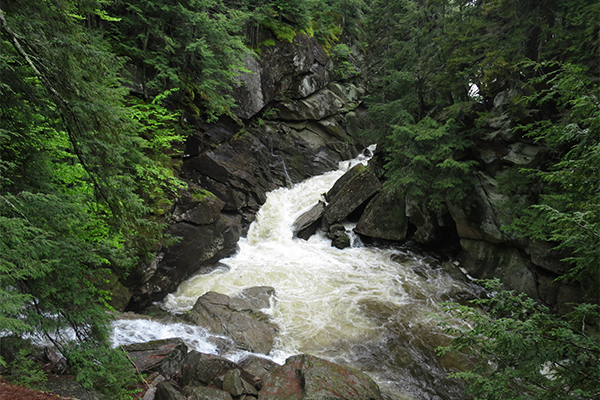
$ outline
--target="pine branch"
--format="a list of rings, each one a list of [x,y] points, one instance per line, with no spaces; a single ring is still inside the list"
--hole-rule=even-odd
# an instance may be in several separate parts
[[[75,135],[73,131],[73,126],[80,130],[77,120],[69,104],[54,87],[50,81],[36,66],[33,60],[21,45],[17,36],[7,23],[4,12],[0,8],[0,28],[8,37],[11,43],[17,52],[24,60],[42,84],[59,110],[70,140],[74,151],[79,161],[89,176],[96,191],[111,209],[114,215],[116,210],[103,189],[105,186],[100,183],[90,167],[88,166]]]

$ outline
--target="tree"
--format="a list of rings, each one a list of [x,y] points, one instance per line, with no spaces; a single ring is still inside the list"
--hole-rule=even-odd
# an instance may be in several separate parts
[[[476,360],[477,366],[470,371],[451,373],[452,377],[463,379],[468,383],[467,391],[477,399],[493,400],[498,399],[546,399],[550,400],[583,399],[596,399],[600,394],[600,337],[597,332],[599,305],[582,304],[575,306],[573,311],[563,316],[553,315],[548,309],[522,294],[501,290],[499,281],[488,281],[485,286],[493,293],[491,297],[473,301],[473,306],[448,305],[447,313],[468,323],[469,328],[455,328],[444,322],[447,332],[457,336],[449,346],[438,348],[438,354],[443,355],[449,352],[467,352]],[[482,312],[479,307],[483,307],[487,312]]]
[[[124,396],[132,377],[125,355],[106,344],[110,330],[109,294],[99,286],[108,275],[124,277],[129,269],[158,246],[162,224],[150,218],[149,213],[165,202],[180,183],[172,176],[170,160],[156,150],[181,139],[171,114],[159,105],[127,107],[119,74],[124,62],[113,54],[100,34],[82,23],[91,17],[108,18],[99,2],[78,3],[67,0],[45,2],[7,1],[0,12],[0,64],[2,100],[0,107],[0,171],[0,295],[2,299],[0,330],[16,335],[37,332],[53,342],[69,361],[79,380],[86,386],[97,384],[113,398]],[[150,132],[147,124],[156,121]]]

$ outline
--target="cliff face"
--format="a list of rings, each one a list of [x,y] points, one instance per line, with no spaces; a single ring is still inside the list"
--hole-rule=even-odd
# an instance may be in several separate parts
[[[213,123],[193,122],[195,132],[186,142],[181,175],[190,185],[190,189],[181,194],[173,211],[167,233],[180,240],[176,243],[160,249],[155,260],[135,276],[134,293],[126,309],[140,310],[157,301],[176,289],[181,282],[197,271],[212,269],[219,260],[235,253],[237,241],[254,219],[255,214],[266,199],[266,192],[301,181],[309,177],[337,168],[338,162],[356,156],[362,147],[357,136],[366,120],[366,111],[362,108],[360,99],[365,90],[355,77],[346,75],[344,81],[335,81],[335,66],[321,45],[312,38],[298,34],[291,43],[269,40],[270,46],[261,46],[260,57],[249,57],[246,62],[249,72],[242,75],[234,94],[238,108],[234,110],[238,119],[225,118]]]

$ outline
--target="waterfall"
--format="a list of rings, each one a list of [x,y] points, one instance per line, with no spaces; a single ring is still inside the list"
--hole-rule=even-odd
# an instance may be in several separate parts
[[[447,371],[459,368],[461,360],[449,356],[441,360],[435,355],[435,347],[447,344],[450,339],[437,325],[431,314],[442,313],[440,303],[474,295],[476,289],[468,283],[455,280],[443,270],[437,260],[416,253],[403,246],[384,248],[366,247],[356,240],[353,247],[342,250],[333,247],[324,233],[319,231],[307,241],[293,237],[292,225],[296,218],[315,204],[343,173],[356,163],[367,161],[363,158],[341,163],[340,169],[309,179],[290,188],[282,188],[268,193],[266,202],[261,208],[246,237],[240,240],[238,254],[221,261],[226,267],[208,274],[194,276],[185,282],[160,305],[172,313],[184,313],[191,309],[198,297],[211,290],[231,296],[245,288],[255,286],[273,286],[276,290],[276,298],[267,311],[279,329],[274,348],[268,356],[280,363],[293,354],[308,353],[363,370],[377,381],[386,399],[456,399],[461,397],[459,385],[446,378]],[[144,331],[139,327],[131,327],[137,322],[123,321],[115,342],[127,342],[128,335],[122,330]],[[203,331],[194,333],[196,346],[210,352],[210,335]],[[176,329],[188,335],[194,328],[180,324]],[[229,353],[228,358],[236,359],[244,355]],[[172,329],[165,337],[179,336]]]

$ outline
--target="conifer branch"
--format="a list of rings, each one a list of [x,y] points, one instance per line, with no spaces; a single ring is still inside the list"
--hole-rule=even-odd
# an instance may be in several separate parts
[[[54,87],[50,81],[36,66],[32,59],[19,42],[17,35],[9,26],[5,18],[4,12],[0,8],[0,27],[2,31],[6,33],[11,43],[17,52],[24,60],[42,84],[60,111],[60,116],[63,121],[74,151],[80,163],[92,181],[94,188],[111,209],[114,215],[116,214],[112,204],[108,197],[103,190],[103,186],[98,180],[96,176],[88,165],[84,158],[83,152],[80,147],[72,128],[73,124],[79,130],[81,130],[77,123],[77,119],[68,103]]]

